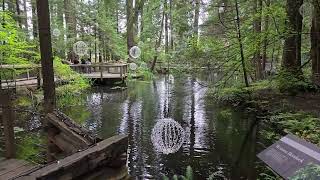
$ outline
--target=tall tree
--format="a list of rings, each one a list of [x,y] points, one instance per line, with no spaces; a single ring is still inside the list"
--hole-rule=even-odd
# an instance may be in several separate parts
[[[67,28],[67,38],[71,39],[72,38],[76,37],[77,32],[76,25],[77,27],[76,14],[75,6],[76,8],[75,1],[73,0],[64,0],[65,20]]]
[[[267,51],[269,40],[268,42],[269,27],[269,23],[270,19],[269,15],[266,15],[264,19],[264,32],[266,32],[266,33],[263,40],[263,45],[262,62],[262,71],[265,71],[267,59],[268,58],[267,55]],[[266,0],[265,2],[266,4],[266,8],[269,8],[270,6],[270,0]]]
[[[301,64],[301,43],[302,21],[302,16],[299,12],[299,8],[303,5],[303,0],[287,0],[286,10],[287,14],[287,22],[286,20],[287,33],[285,39],[283,53],[283,58],[282,65],[283,69],[287,71],[296,73],[300,71],[301,72],[300,68]]]
[[[313,80],[316,85],[320,86],[320,33],[319,35],[320,29],[320,0],[313,0],[314,10],[313,18],[312,22],[311,35],[311,48],[312,68],[312,72]]]
[[[256,46],[253,59],[253,63],[255,68],[256,79],[261,79],[262,77],[262,72],[261,53],[261,47],[260,40],[262,23],[261,22],[262,4],[262,0],[254,0],[254,18],[255,16],[254,23],[254,31],[256,39]]]
[[[194,37],[196,38],[197,44],[198,42],[199,28],[199,24],[200,8],[200,0],[195,0],[195,5],[194,20],[193,29]]]
[[[164,0],[164,5],[165,17],[164,21],[165,29],[165,53],[167,54],[169,50],[169,23],[168,25],[169,21],[168,7],[168,3],[167,0]]]
[[[135,35],[134,30],[134,14],[133,0],[126,0],[127,13],[126,18],[127,16],[127,45],[128,51],[135,45],[135,41],[134,39]]]
[[[51,41],[50,22],[49,7],[48,0],[37,0],[37,8],[38,20],[39,34],[40,48],[41,60],[43,79],[44,104],[44,109],[47,114],[54,111],[55,105],[55,87],[54,78],[53,61],[52,46]],[[52,144],[48,134],[48,148],[47,159],[49,162],[55,159],[51,155],[51,150]]]

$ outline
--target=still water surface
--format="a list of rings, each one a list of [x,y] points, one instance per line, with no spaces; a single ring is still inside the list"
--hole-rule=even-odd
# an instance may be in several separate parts
[[[191,166],[194,172],[195,179],[207,179],[210,175],[214,179],[253,179],[257,178],[257,172],[256,165],[261,163],[256,159],[257,149],[257,128],[251,126],[253,118],[244,113],[221,109],[214,106],[212,100],[206,97],[207,88],[202,86],[201,79],[193,77],[172,77],[165,76],[156,78],[153,82],[129,82],[127,90],[117,91],[99,87],[92,88],[85,96],[85,107],[78,107],[66,113],[75,115],[77,108],[84,108],[83,112],[85,120],[84,124],[87,128],[105,138],[118,134],[129,134],[128,167],[130,175],[139,179],[160,179],[164,175],[172,177],[173,174],[184,175],[186,170],[187,166]],[[157,151],[156,150],[151,140],[152,130],[156,123],[164,118],[172,118],[180,124],[186,131],[188,135],[181,147],[176,153],[167,155]]]

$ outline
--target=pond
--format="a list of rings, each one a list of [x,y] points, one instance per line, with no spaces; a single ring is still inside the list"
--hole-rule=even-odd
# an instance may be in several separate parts
[[[175,77],[171,76],[161,76],[150,82],[129,82],[127,90],[112,90],[106,87],[93,87],[84,95],[85,105],[66,110],[67,114],[74,118],[83,119],[84,124],[87,128],[105,138],[120,134],[128,134],[129,138],[128,157],[128,167],[130,175],[139,179],[160,179],[164,175],[171,177],[175,174],[180,175],[185,175],[187,167],[191,165],[195,179],[206,179],[210,177],[214,179],[256,179],[259,173],[259,168],[262,164],[256,157],[257,153],[262,150],[259,145],[256,125],[252,125],[255,120],[254,115],[242,112],[237,112],[231,109],[222,109],[215,106],[213,100],[206,97],[207,88],[203,86],[201,78],[186,76]],[[163,118],[172,118],[182,127],[184,134],[183,143],[175,146],[177,152],[166,154],[157,147],[161,141],[168,141],[165,137],[155,138],[156,142],[151,140],[152,132],[157,122],[163,122]],[[163,149],[173,147],[165,143]],[[168,132],[164,136],[174,136]]]

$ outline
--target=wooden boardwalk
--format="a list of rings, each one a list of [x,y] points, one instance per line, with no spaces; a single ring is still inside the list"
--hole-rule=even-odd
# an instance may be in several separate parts
[[[13,179],[18,176],[22,174],[35,168],[36,168],[36,166],[32,164],[22,160],[12,159],[8,159],[0,158],[0,180],[4,180]]]
[[[0,180],[8,180],[12,179],[25,180],[52,179],[62,179],[60,180],[69,179],[74,179],[83,177],[98,176],[112,176],[112,179],[122,179],[128,176],[125,166],[126,162],[126,155],[121,158],[121,155],[126,153],[127,145],[127,136],[115,136],[102,141],[89,148],[66,157],[60,160],[44,166],[38,165],[32,165],[32,164],[22,160],[12,159],[0,159]],[[105,175],[95,169],[101,167],[109,173]],[[95,174],[97,172],[103,175]]]
[[[84,180],[97,179],[97,177],[109,177],[106,179],[112,179],[119,180],[128,178],[128,173],[126,167],[128,140],[128,136],[124,135],[119,135],[103,140],[93,135],[87,130],[76,123],[62,112],[54,111],[45,117],[47,126],[46,129],[48,142],[47,151],[47,157],[50,157],[48,161],[56,159],[57,160],[44,165],[34,165],[25,161],[14,159],[15,156],[13,119],[14,115],[9,103],[3,104],[5,108],[3,114],[3,121],[5,140],[5,155],[8,159],[0,159],[0,180],[18,179],[19,180],[37,180],[41,179],[46,180],[57,180],[82,179]],[[10,97],[9,93],[6,97]]]
[[[9,79],[1,81],[1,88],[10,88],[29,87],[42,86],[42,80],[41,65],[0,65],[0,74],[2,69],[7,72],[11,76]],[[93,81],[98,80],[106,82],[107,81],[122,81],[127,78],[128,72],[128,64],[115,64],[103,63],[101,64],[94,64],[88,65],[84,64],[70,65],[71,69],[83,75],[84,77]],[[16,76],[16,70],[22,71],[24,72]],[[61,81],[56,76],[55,80],[57,83]]]

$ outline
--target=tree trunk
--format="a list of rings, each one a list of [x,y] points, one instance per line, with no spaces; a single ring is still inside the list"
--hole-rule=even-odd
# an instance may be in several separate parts
[[[246,87],[249,87],[249,83],[247,73],[245,60],[244,55],[243,45],[242,38],[240,23],[239,9],[238,2],[239,1],[235,0],[236,13],[237,21],[236,19],[237,29],[237,36],[238,34],[237,40],[238,38],[240,52],[241,58],[242,67],[244,78],[245,83]]]
[[[64,0],[65,14],[65,19],[67,30],[67,38],[69,39],[75,37],[76,37],[76,25],[75,8],[74,0]]]
[[[170,6],[170,13],[169,11],[170,15],[170,49],[173,50],[174,48],[174,38],[173,36],[174,32],[173,17],[172,13],[173,5],[173,0],[169,0]]]
[[[287,71],[292,72],[296,74],[300,74],[302,73],[300,69],[301,63],[301,41],[302,21],[302,17],[300,13],[299,14],[299,9],[303,3],[303,0],[287,0],[287,8],[286,8],[288,18],[286,24],[288,33],[285,39],[284,45],[283,58],[282,66],[285,71]]]
[[[155,66],[158,58],[158,48],[160,47],[162,38],[163,30],[164,22],[165,14],[165,10],[164,8],[161,21],[161,25],[159,35],[159,39],[157,41],[155,46],[155,50],[157,54],[155,55],[153,60],[151,66],[150,70],[153,71],[154,71]]]
[[[39,38],[40,44],[41,62],[43,78],[44,101],[44,103],[46,112],[52,112],[55,107],[55,85],[54,81],[53,60],[52,50],[51,37],[50,26],[49,9],[48,0],[37,0],[37,12],[38,16]]]
[[[127,43],[128,53],[129,55],[129,50],[135,45],[134,38],[134,21],[133,4],[133,0],[126,0],[127,16],[126,14],[127,18]]]
[[[261,30],[261,20],[262,4],[262,0],[254,0],[254,13],[255,17],[254,24],[254,31],[256,39],[256,44],[257,42],[256,49],[253,59],[255,70],[256,77],[254,77],[258,80],[262,78],[262,72],[261,53],[261,46],[260,42]]]
[[[168,23],[168,19],[169,19],[167,10],[168,10],[167,0],[165,0],[164,4],[165,16],[165,20],[164,18],[165,22],[164,21],[165,25],[165,53],[168,54],[169,48],[169,31],[168,27],[169,29]]]
[[[23,9],[24,15],[23,22],[25,31],[27,36],[29,37],[28,25],[28,21],[27,10],[28,12],[27,7],[27,0],[23,0]]]
[[[262,63],[262,71],[265,72],[266,65],[267,59],[268,58],[267,55],[268,39],[269,22],[269,16],[267,15],[264,20],[265,22],[264,26],[264,30],[266,33],[266,34],[263,41],[263,46]],[[266,0],[266,6],[269,7],[270,7],[270,0]]]
[[[36,3],[35,1],[37,0],[31,0],[32,12],[32,23],[33,33],[33,37],[34,39],[38,38],[38,29],[37,14],[37,10]]]
[[[22,23],[21,14],[20,5],[20,1],[18,0],[15,1],[16,7],[16,19],[18,24],[21,29],[22,27]]]
[[[194,34],[195,39],[196,37],[197,45],[198,43],[199,27],[199,23],[200,7],[200,0],[195,0],[195,6],[194,21],[193,28]]]
[[[39,35],[40,47],[41,61],[43,80],[44,103],[44,107],[45,113],[52,113],[55,108],[55,85],[54,78],[53,61],[52,48],[51,39],[50,24],[50,20],[49,7],[48,0],[37,0],[37,9],[38,19]],[[49,133],[48,134],[48,141],[47,158],[48,162],[50,162],[55,159],[52,156],[52,152],[53,144],[50,140]],[[47,127],[51,125],[47,122]]]
[[[312,68],[312,77],[313,81],[316,85],[320,86],[320,33],[319,35],[320,29],[320,0],[313,0],[314,8],[314,16],[312,21],[311,36],[311,48]]]

